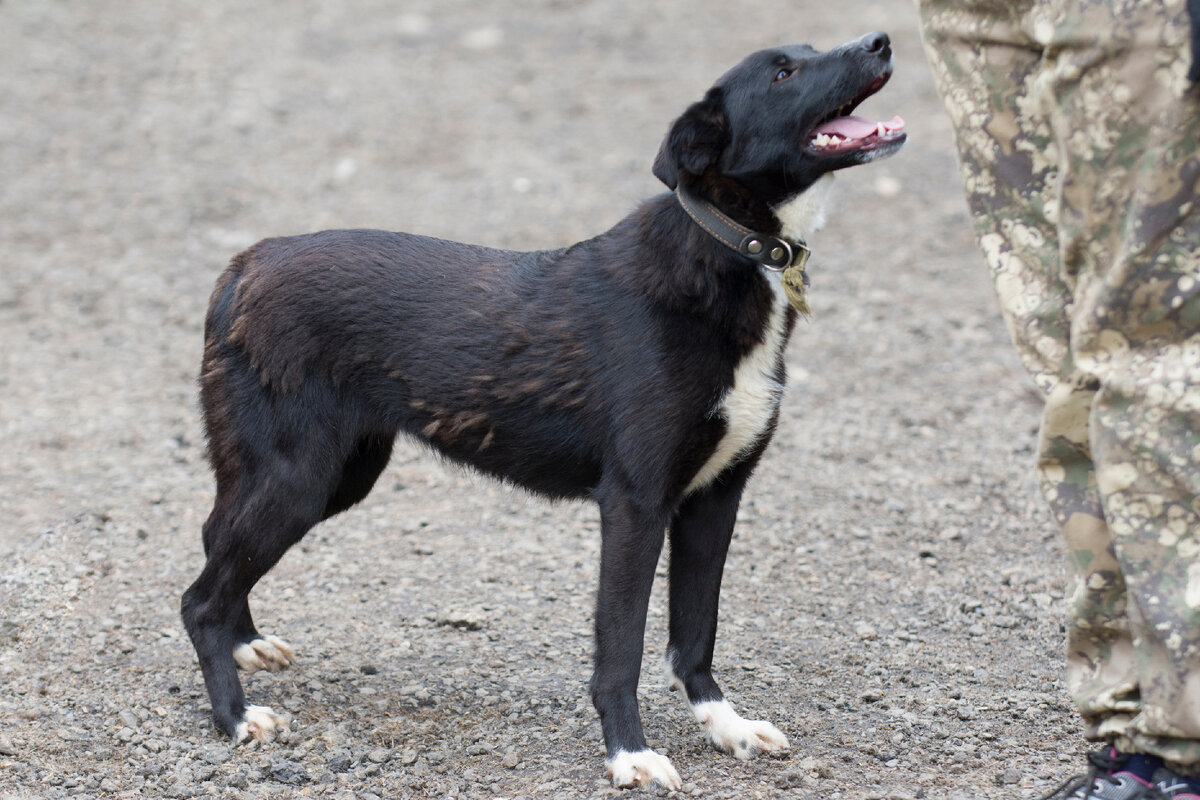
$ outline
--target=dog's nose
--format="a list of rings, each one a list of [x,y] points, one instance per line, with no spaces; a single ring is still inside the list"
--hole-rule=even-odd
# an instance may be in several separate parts
[[[890,50],[890,40],[887,34],[883,32],[874,32],[861,37],[859,41],[861,45],[868,53],[885,55]]]

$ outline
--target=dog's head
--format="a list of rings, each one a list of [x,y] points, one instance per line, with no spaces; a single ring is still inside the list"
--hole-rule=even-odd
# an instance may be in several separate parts
[[[724,183],[722,194],[732,190],[773,207],[797,196],[825,173],[892,155],[906,139],[901,118],[879,123],[850,115],[861,102],[881,89],[892,73],[892,50],[886,33],[872,33],[823,53],[801,44],[755,52],[723,76],[704,96],[673,123],[654,162],[653,173],[673,190],[683,181],[692,189],[698,184]]]

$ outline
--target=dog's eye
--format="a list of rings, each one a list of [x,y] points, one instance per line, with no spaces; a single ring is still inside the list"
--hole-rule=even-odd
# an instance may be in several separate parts
[[[774,82],[777,82],[785,80],[793,74],[794,70],[787,68],[781,68],[777,73],[774,78]]]

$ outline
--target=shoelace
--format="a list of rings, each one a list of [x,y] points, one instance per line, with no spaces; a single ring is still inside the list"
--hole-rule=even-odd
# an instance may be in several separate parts
[[[1085,789],[1084,800],[1093,797],[1097,790],[1097,784],[1109,784],[1119,786],[1125,783],[1124,779],[1116,777],[1112,773],[1121,768],[1128,759],[1110,748],[1089,753],[1087,757],[1092,766],[1087,773],[1069,779],[1048,794],[1044,795],[1040,800],[1067,800],[1081,789]],[[1163,781],[1159,785],[1138,783],[1138,789],[1124,800],[1170,800],[1169,792],[1182,786],[1163,787]]]

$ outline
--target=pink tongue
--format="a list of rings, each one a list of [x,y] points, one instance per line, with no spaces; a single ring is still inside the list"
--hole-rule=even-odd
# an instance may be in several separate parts
[[[836,118],[818,127],[813,133],[830,135],[836,134],[849,139],[862,139],[876,132],[881,123],[860,117],[852,116],[845,116]],[[903,119],[895,117],[890,121],[882,123],[886,129],[891,130],[901,129],[904,125]]]

